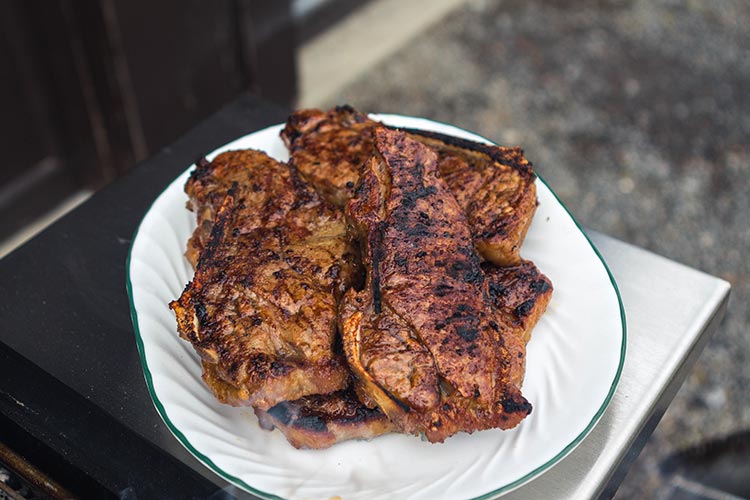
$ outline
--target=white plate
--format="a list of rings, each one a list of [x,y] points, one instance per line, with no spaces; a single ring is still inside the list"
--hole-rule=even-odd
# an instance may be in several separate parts
[[[601,257],[564,206],[542,180],[537,183],[539,206],[521,252],[554,282],[554,295],[528,346],[526,377],[522,392],[533,405],[533,413],[512,431],[492,430],[454,436],[442,444],[430,444],[412,436],[391,434],[366,442],[346,442],[321,451],[299,451],[288,444],[281,433],[261,430],[252,411],[220,404],[202,382],[200,365],[191,345],[177,337],[175,318],[166,304],[178,296],[194,273],[183,255],[187,239],[195,228],[194,215],[186,210],[183,188],[190,168],[169,185],[148,210],[134,237],[128,261],[128,289],[131,301],[131,311],[146,381],[156,408],[171,431],[188,450],[213,471],[238,486],[264,498],[327,499],[338,495],[343,499],[390,499],[491,498],[508,492],[547,470],[573,449],[596,424],[613,395],[625,356],[625,318],[616,285]],[[289,157],[279,137],[280,124],[245,136],[213,152],[209,157],[230,149],[257,148],[282,161]],[[485,142],[485,138],[451,126],[417,118],[393,115],[373,115],[377,119],[398,126],[427,129]]]

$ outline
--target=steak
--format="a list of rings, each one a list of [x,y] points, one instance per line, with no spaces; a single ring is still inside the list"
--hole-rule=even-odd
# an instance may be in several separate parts
[[[220,401],[235,405],[251,405],[263,411],[283,401],[295,400],[307,395],[329,393],[345,388],[350,374],[340,350],[336,350],[338,303],[344,291],[356,281],[358,274],[356,250],[347,240],[345,222],[341,212],[324,202],[299,176],[295,169],[271,159],[262,152],[247,150],[221,154],[212,162],[201,161],[186,184],[192,209],[196,211],[199,223],[190,243],[188,254],[198,255],[195,275],[178,299],[169,304],[176,314],[179,335],[193,344],[202,361],[204,379]]]
[[[281,134],[291,153],[290,165],[279,163],[258,150],[235,151],[219,155],[212,163],[201,159],[185,186],[198,222],[185,254],[197,272],[180,297],[169,305],[176,312],[179,335],[193,344],[201,359],[204,380],[222,403],[253,406],[262,428],[279,429],[296,448],[325,448],[347,439],[368,439],[392,431],[422,434],[434,443],[458,432],[515,427],[532,409],[519,390],[525,371],[525,343],[553,293],[550,281],[529,261],[521,261],[518,251],[536,207],[534,174],[520,149],[489,146],[429,132],[390,130],[346,105],[328,111],[306,110],[293,113]],[[362,287],[363,260],[368,282]],[[348,237],[343,208],[349,218]],[[477,251],[490,262],[481,263]]]
[[[327,112],[315,109],[295,111],[289,118],[281,134],[281,138],[290,150],[291,162],[325,199],[335,205],[343,208],[352,196],[361,165],[372,155],[372,129],[379,124],[349,106],[339,106]]]
[[[266,411],[255,409],[262,428],[269,430],[279,429],[295,448],[323,449],[342,441],[354,439],[370,439],[395,430],[392,423],[379,408],[370,408],[361,403],[355,392],[351,388],[329,394],[307,396],[295,401],[279,403]]]
[[[438,154],[438,169],[466,215],[477,249],[482,257],[500,266],[517,265],[521,263],[520,248],[536,209],[536,196],[535,177],[531,163],[526,160],[521,149],[487,145],[432,132],[411,129],[405,130],[411,137],[433,149]],[[292,114],[280,135],[290,151],[291,162],[321,195],[338,206],[343,206],[351,198],[362,164],[369,159],[373,144],[373,129],[380,124],[348,106],[339,106],[327,112],[319,110],[301,110]]]
[[[185,256],[195,269],[198,259],[210,236],[216,214],[234,183],[240,186],[257,185],[260,189],[252,191],[250,203],[260,206],[266,203],[271,197],[262,188],[276,179],[261,179],[258,174],[264,170],[274,171],[280,168],[275,160],[264,154],[253,150],[246,150],[220,155],[211,163],[203,157],[196,162],[196,167],[186,182],[185,191],[189,198],[187,207],[196,213],[197,227],[189,240]],[[278,190],[282,186],[274,186]],[[259,220],[255,223],[263,223]],[[247,167],[253,165],[252,169]]]
[[[423,434],[430,442],[439,442],[460,431],[469,432],[491,428],[507,429],[516,426],[531,410],[531,406],[521,394],[515,381],[523,379],[525,345],[518,336],[505,330],[494,309],[465,214],[438,172],[438,157],[435,152],[403,133],[380,127],[374,130],[374,154],[363,167],[359,182],[346,210],[353,236],[360,242],[362,259],[367,273],[366,283],[361,292],[351,289],[345,294],[340,313],[340,327],[346,358],[356,378],[358,391],[379,406],[401,432]]]
[[[530,162],[524,157],[522,149],[487,145],[432,132],[408,129],[410,136],[428,146],[438,154],[438,166],[440,173],[465,213],[474,238],[477,251],[487,260],[499,266],[513,266],[521,263],[520,249],[537,207],[535,176]]]
[[[490,295],[506,326],[520,336],[526,344],[530,339],[531,332],[546,309],[552,295],[553,289],[551,281],[530,261],[524,261],[520,264],[512,267],[496,267],[483,262],[482,268],[487,278]]]
[[[292,445],[298,448],[327,448],[338,442],[353,439],[371,439],[379,435],[398,431],[380,409],[368,407],[360,400],[373,401],[364,393],[360,398],[352,388],[326,395],[307,396],[298,400],[280,403],[267,411],[256,410],[261,426],[269,431],[276,428],[284,434]],[[552,286],[550,280],[540,272],[532,262],[526,260],[519,266],[499,268],[486,262],[481,265],[486,277],[490,299],[503,323],[516,338],[506,340],[516,352],[523,352],[522,348],[513,345],[521,341],[528,342],[533,329],[546,308],[552,294]],[[517,360],[512,372],[514,382],[518,387],[523,380],[524,366]]]

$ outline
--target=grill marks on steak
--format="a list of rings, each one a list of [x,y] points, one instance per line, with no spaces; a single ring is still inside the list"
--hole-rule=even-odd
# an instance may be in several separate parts
[[[345,353],[360,390],[368,395],[403,433],[423,433],[431,442],[440,442],[459,431],[471,432],[489,428],[512,428],[532,410],[513,382],[522,377],[523,364],[515,361],[525,358],[524,344],[505,334],[500,323],[495,321],[486,281],[476,254],[466,217],[437,171],[437,156],[433,151],[402,133],[378,127],[374,132],[376,154],[365,164],[354,198],[347,204],[347,215],[362,246],[362,257],[367,273],[367,281],[363,291],[348,290],[341,308],[341,329]]]
[[[327,112],[314,109],[297,111],[291,115],[281,133],[281,138],[290,150],[291,162],[325,199],[335,205],[343,208],[348,200],[352,197],[362,163],[372,155],[372,130],[377,123],[349,106],[339,106]]]
[[[349,389],[323,395],[310,395],[295,401],[279,403],[266,411],[255,409],[262,428],[269,430],[279,429],[294,447],[318,449],[329,447],[338,442],[351,439],[370,439],[396,430],[393,424],[380,409],[368,407],[361,403],[353,389]]]
[[[537,206],[535,179],[531,164],[524,156],[522,149],[486,145],[437,133],[410,129],[408,134],[437,152],[440,173],[465,212],[474,237],[477,250],[485,259],[499,266],[513,266],[521,263],[520,248],[530,225]]]
[[[265,178],[259,174],[263,169],[278,170],[277,162],[263,153],[251,150],[219,155],[212,163],[201,157],[196,163],[196,167],[186,183],[185,190],[189,197],[188,208],[195,212],[197,220],[197,227],[188,243],[186,256],[195,269],[199,257],[209,239],[216,215],[233,184],[237,183],[242,193],[243,200],[255,206],[262,206],[269,202],[271,193],[283,191],[283,179]],[[262,220],[258,219],[255,224],[262,224]],[[252,164],[253,168],[246,168]]]
[[[392,431],[424,433],[430,441],[440,441],[457,432],[516,425],[532,408],[518,392],[524,374],[525,342],[550,298],[552,284],[529,262],[520,260],[517,252],[536,205],[533,174],[520,149],[492,147],[433,133],[409,130],[409,135],[437,152],[437,167],[449,186],[475,237],[493,242],[482,248],[484,257],[516,266],[499,269],[487,262],[481,264],[469,245],[457,245],[464,251],[438,250],[438,255],[453,254],[450,263],[424,250],[391,254],[385,243],[392,234],[376,223],[369,241],[374,250],[368,263],[368,287],[359,293],[352,289],[338,312],[342,293],[359,281],[361,264],[355,248],[345,240],[341,212],[322,204],[321,199],[343,208],[353,196],[362,165],[369,168],[375,142],[373,132],[380,124],[346,105],[329,111],[309,110],[293,113],[281,135],[291,152],[291,165],[280,164],[257,150],[237,151],[219,156],[212,162],[201,160],[185,186],[199,223],[185,254],[198,272],[179,299],[170,304],[177,314],[180,336],[192,342],[202,359],[204,380],[221,402],[253,406],[263,428],[280,430],[297,448],[324,448],[346,439],[367,439]],[[330,322],[341,312],[341,329],[356,325],[358,336],[373,325],[380,334],[344,346],[363,360],[363,366],[352,365],[359,383],[343,391],[350,375]],[[382,145],[376,156],[382,167],[366,169],[374,178],[380,198],[375,220],[387,220],[386,201],[391,198],[392,173],[382,165],[403,163],[414,150],[407,148],[399,161],[394,147],[384,155]],[[441,196],[421,160],[412,184],[417,190],[400,195],[407,211]],[[432,212],[420,210],[415,223],[402,213],[399,223],[403,234],[413,242],[438,234],[430,231]],[[489,302],[495,309],[461,303],[451,310],[447,297],[457,293],[451,279],[479,286],[482,303]],[[447,317],[430,328],[429,321],[417,318],[425,306],[410,301],[431,288],[440,303],[427,312]],[[471,360],[489,347],[497,352],[488,358],[495,368],[475,382],[461,376],[474,370]],[[418,280],[403,279],[398,271],[421,273],[433,265],[449,276],[420,290]],[[369,233],[367,224],[355,224],[360,238]],[[451,330],[453,339],[439,339],[440,330]],[[444,349],[432,354],[436,338]],[[360,187],[356,198],[363,199],[364,187]]]
[[[351,388],[326,395],[308,396],[295,401],[284,402],[267,411],[256,410],[261,426],[269,431],[277,427],[294,447],[312,449],[327,448],[338,442],[353,439],[371,439],[379,435],[399,431],[378,407],[372,408],[375,404],[369,396],[360,389],[360,396]],[[519,342],[528,343],[531,332],[546,308],[552,293],[552,283],[529,261],[524,261],[520,266],[498,268],[486,262],[481,265],[487,281],[489,296],[495,307],[496,317],[515,337],[504,337],[504,341],[510,344],[510,352],[523,353],[523,348],[517,346]],[[524,358],[511,359],[511,381],[520,388],[524,373]],[[369,406],[360,401],[367,401]]]
[[[519,251],[536,208],[535,176],[521,149],[486,145],[441,134],[409,129],[407,133],[413,138],[428,146],[438,154],[438,169],[466,215],[478,251],[482,257],[500,266],[517,265],[521,263]],[[380,124],[348,106],[341,106],[326,112],[319,110],[301,110],[292,114],[281,134],[291,153],[291,161],[308,181],[327,199],[342,207],[352,196],[361,165],[369,159],[373,143],[372,131]]]
[[[169,304],[176,314],[180,336],[191,342],[202,359],[205,381],[221,401],[236,405],[250,405],[266,410],[283,401],[339,390],[347,385],[349,371],[341,355],[335,349],[338,299],[357,279],[356,251],[345,237],[345,224],[341,212],[323,202],[315,192],[300,179],[294,169],[274,161],[261,152],[249,150],[224,153],[211,162],[200,164],[185,186],[200,223],[189,244],[200,251],[195,276],[178,299]]]
[[[551,281],[530,261],[523,261],[520,265],[509,267],[496,267],[483,262],[482,268],[487,278],[490,297],[503,319],[504,324],[518,335],[525,343],[529,341],[532,331],[545,311],[552,295],[553,289]]]

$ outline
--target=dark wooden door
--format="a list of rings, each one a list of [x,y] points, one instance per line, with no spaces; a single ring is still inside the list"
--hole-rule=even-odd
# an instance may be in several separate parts
[[[99,188],[173,140],[241,92],[251,91],[286,105],[293,103],[296,87],[293,26],[289,0],[47,0],[43,1],[7,0],[0,3],[0,67],[4,68],[0,84],[0,146],[5,155],[0,170],[0,240],[80,188]]]

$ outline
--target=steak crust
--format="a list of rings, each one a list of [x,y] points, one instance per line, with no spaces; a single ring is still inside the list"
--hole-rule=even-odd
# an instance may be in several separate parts
[[[378,123],[371,120],[365,115],[348,106],[340,106],[326,112],[316,109],[300,110],[291,115],[281,133],[281,138],[290,150],[291,162],[327,201],[342,208],[352,196],[361,165],[369,158],[372,152],[372,130]]]
[[[269,430],[279,429],[295,448],[319,449],[326,448],[338,442],[354,439],[370,439],[395,430],[395,426],[379,408],[370,408],[361,403],[352,388],[328,394],[307,396],[295,401],[279,403],[266,411],[255,409],[262,428]]]
[[[348,290],[341,307],[341,332],[347,360],[357,380],[358,389],[374,401],[403,433],[423,433],[430,442],[440,442],[459,431],[470,432],[482,429],[515,427],[532,409],[513,381],[522,378],[525,346],[516,336],[503,330],[502,322],[496,321],[484,274],[474,247],[466,216],[437,171],[437,154],[403,133],[380,127],[375,130],[375,154],[365,165],[353,199],[346,206],[354,237],[360,241],[367,278],[363,291]]]
[[[496,267],[483,262],[482,268],[487,278],[490,297],[503,319],[506,326],[520,336],[525,344],[529,341],[533,330],[542,315],[545,311],[553,293],[553,287],[549,278],[540,272],[532,261],[523,261],[520,265],[509,267]]]
[[[482,257],[500,266],[520,265],[520,248],[536,209],[535,174],[521,149],[487,145],[446,135],[407,128],[408,135],[434,150],[438,155],[438,169],[465,213],[475,241],[476,247]],[[326,112],[315,109],[297,111],[291,115],[281,135],[291,154],[291,161],[308,181],[327,199],[342,207],[351,198],[362,164],[369,159],[373,144],[373,129],[380,124],[348,106],[340,106]]]
[[[210,163],[201,161],[185,187],[200,223],[190,243],[199,255],[195,275],[178,299],[169,304],[176,314],[180,337],[192,343],[202,360],[205,380],[220,401],[235,405],[249,405],[266,410],[282,401],[293,400],[311,394],[323,394],[342,389],[347,385],[349,371],[343,358],[334,348],[337,324],[337,304],[344,290],[350,287],[357,277],[356,251],[345,237],[345,222],[340,211],[326,204],[289,166],[274,161],[261,152],[249,150],[224,153]]]
[[[196,213],[197,227],[188,243],[186,256],[195,269],[198,260],[209,239],[216,215],[232,186],[237,182],[243,202],[258,206],[262,206],[269,201],[273,193],[283,191],[284,180],[275,178],[263,178],[259,173],[265,170],[272,172],[282,169],[274,159],[261,152],[252,150],[242,150],[218,155],[212,163],[204,158],[199,159],[185,186],[185,191],[189,198],[187,207]],[[258,214],[253,222],[257,225],[263,224],[262,215]],[[255,186],[247,191],[246,186]]]
[[[474,237],[477,250],[485,259],[499,266],[512,266],[521,264],[520,249],[535,213],[537,204],[535,178],[531,163],[524,157],[522,148],[514,147],[491,146],[438,133],[409,129],[408,134],[437,152],[440,173],[465,212]]]
[[[369,407],[360,400],[370,401],[371,406],[376,406],[369,397],[360,390],[359,396],[352,388],[327,395],[308,396],[295,401],[284,402],[267,411],[256,410],[261,426],[268,430],[279,429],[294,447],[315,449],[329,447],[338,442],[353,439],[371,439],[385,433],[399,431],[379,409]],[[528,342],[533,329],[546,308],[552,294],[552,286],[550,280],[540,272],[532,262],[524,261],[520,266],[498,268],[486,262],[481,265],[487,279],[489,295],[505,325],[517,338],[506,342]],[[514,376],[513,383],[520,387],[523,376],[523,366],[515,365],[511,372]],[[523,351],[517,347],[510,350]]]
[[[530,262],[521,260],[518,252],[536,207],[533,171],[519,148],[493,147],[414,129],[395,134],[349,106],[340,106],[329,111],[305,110],[292,114],[281,135],[291,152],[290,165],[281,164],[261,152],[250,150],[221,154],[212,162],[200,159],[185,188],[199,223],[185,253],[197,275],[170,307],[175,310],[180,336],[192,343],[202,359],[203,379],[221,402],[253,406],[263,429],[278,428],[296,448],[325,448],[347,439],[368,439],[393,431],[424,434],[431,442],[441,442],[452,434],[496,427],[512,428],[532,410],[519,391],[525,369],[525,344],[551,297],[552,283]],[[362,241],[368,275],[367,286],[362,290],[359,251],[345,236],[342,212],[331,206],[348,207],[350,236]],[[337,344],[336,319],[343,334],[344,349],[357,383],[347,388],[351,374]],[[475,249],[490,262],[481,263],[472,249],[472,235]],[[425,250],[414,250],[417,241]]]

